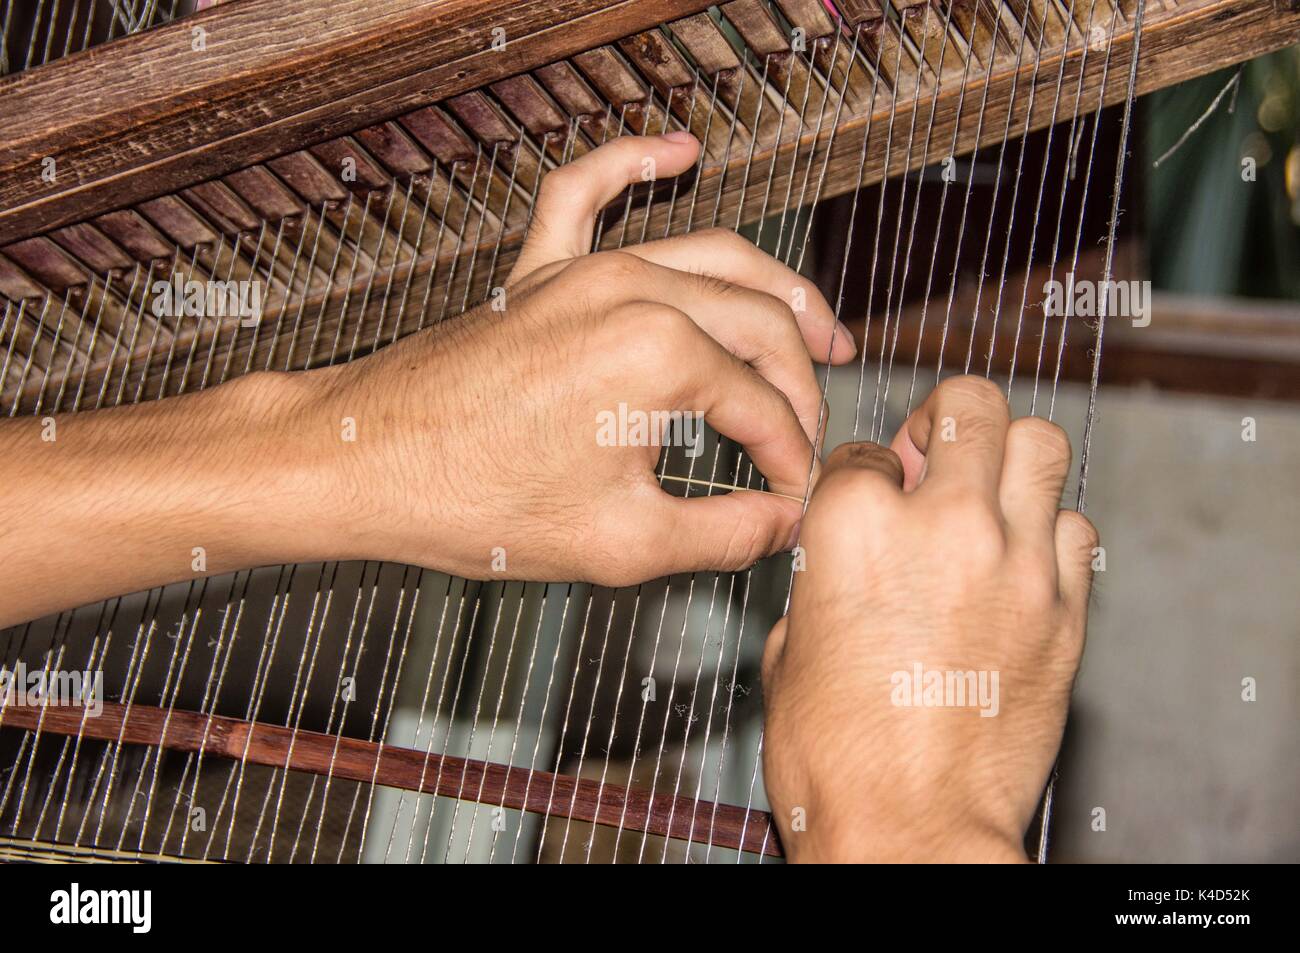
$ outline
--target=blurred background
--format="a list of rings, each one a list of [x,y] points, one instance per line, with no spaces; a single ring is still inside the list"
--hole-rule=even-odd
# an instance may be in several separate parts
[[[1128,204],[1156,293],[1167,297],[1168,307],[1213,323],[1202,346],[1209,355],[1276,361],[1289,386],[1257,366],[1222,371],[1243,376],[1239,384],[1218,386],[1214,365],[1203,369],[1204,388],[1159,389],[1140,380],[1101,388],[1087,508],[1101,529],[1109,564],[1101,576],[1063,757],[1054,829],[1054,861],[1294,862],[1300,858],[1300,408],[1300,135],[1300,48],[1292,48],[1144,99],[1132,167],[1141,198]],[[1237,84],[1173,155],[1154,167],[1236,76]],[[1243,418],[1255,421],[1256,440],[1242,440]],[[1255,701],[1243,701],[1243,679],[1256,682]],[[1106,809],[1106,830],[1094,831],[1093,811]],[[1166,309],[1158,303],[1150,331],[1158,332]]]

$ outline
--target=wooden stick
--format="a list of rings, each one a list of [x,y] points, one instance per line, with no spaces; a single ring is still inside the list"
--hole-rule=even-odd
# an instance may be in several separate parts
[[[609,783],[331,735],[189,711],[105,702],[99,717],[86,717],[81,707],[43,707],[10,705],[0,709],[0,726],[215,755],[270,766],[456,798],[465,792],[483,790],[478,802],[652,834],[780,857],[780,847],[766,812],[663,794],[650,797],[646,792]]]

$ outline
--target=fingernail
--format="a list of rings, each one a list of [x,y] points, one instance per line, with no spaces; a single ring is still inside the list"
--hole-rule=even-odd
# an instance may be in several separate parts
[[[836,325],[835,334],[837,338],[841,338],[847,341],[851,349],[850,358],[856,356],[857,352],[857,347],[853,335],[846,325],[842,322],[836,320]]]
[[[661,135],[661,138],[667,141],[679,144],[694,143],[698,140],[689,132],[684,130],[675,130]]]
[[[791,551],[797,546],[798,542],[801,525],[801,520],[795,523],[786,544],[783,548],[783,551]]]

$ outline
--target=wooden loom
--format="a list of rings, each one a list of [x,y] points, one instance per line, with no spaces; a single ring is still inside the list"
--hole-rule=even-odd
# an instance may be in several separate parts
[[[1085,205],[1108,211],[1098,274],[1111,274],[1124,163],[1094,161],[1104,107],[1121,104],[1119,156],[1123,157],[1133,97],[1293,43],[1300,35],[1300,12],[1269,0],[900,0],[742,0],[717,6],[685,0],[557,0],[553,3],[240,0],[179,18],[148,3],[122,20],[134,33],[45,63],[93,13],[29,4],[26,57],[7,53],[2,63],[42,64],[0,79],[7,137],[0,147],[0,410],[38,416],[176,395],[259,368],[299,369],[359,356],[483,301],[511,266],[544,173],[616,135],[688,128],[705,144],[699,172],[628,192],[601,219],[600,249],[708,226],[744,229],[782,259],[803,267],[821,202],[879,183],[897,208],[851,202],[875,242],[869,272],[848,274],[849,245],[819,252],[831,303],[844,301],[845,282],[869,286],[861,376],[875,374],[865,437],[882,432],[896,355],[914,390],[927,309],[957,367],[1034,380],[1029,410],[1052,411],[1069,328],[1022,318],[1031,280],[1008,272],[1011,243],[968,212],[973,175],[946,178],[937,217],[918,222],[920,187],[908,171],[996,153],[999,221],[1027,220],[1052,274],[1080,263]],[[775,559],[747,573],[665,580],[631,590],[458,580],[413,568],[369,563],[271,567],[174,585],[19,626],[0,635],[0,660],[34,669],[102,670],[107,697],[99,718],[69,707],[0,707],[0,833],[5,857],[253,860],[754,859],[781,853],[762,800],[754,659],[790,576]],[[147,306],[153,282],[179,272],[187,278],[265,282],[262,322],[159,320]],[[942,229],[982,250],[975,303],[954,310],[958,270],[936,253]],[[751,485],[756,475],[734,448],[718,441],[704,482]],[[1073,329],[1090,354],[1082,376],[1097,381],[1103,324]],[[1025,162],[1025,136],[1047,129],[1044,159]],[[649,674],[664,680],[655,698],[641,692]],[[909,274],[925,291],[904,306]],[[3,26],[23,19],[23,5],[9,4]],[[1049,810],[1034,846],[1045,857]]]

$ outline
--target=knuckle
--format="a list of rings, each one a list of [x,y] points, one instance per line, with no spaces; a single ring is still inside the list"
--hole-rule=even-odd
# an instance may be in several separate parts
[[[802,335],[792,311],[780,299],[759,292],[754,310],[757,321],[757,336],[754,353],[747,358],[755,368],[777,363],[798,375],[801,398],[811,399],[814,405],[821,395],[813,367],[812,359],[803,343]]]
[[[1023,417],[1011,423],[1007,440],[1015,439],[1029,442],[1051,462],[1069,462],[1072,453],[1070,440],[1066,431],[1057,424],[1038,417]]]
[[[558,167],[546,174],[541,183],[538,200],[539,204],[560,200],[571,194],[580,183],[578,172],[570,163]]]
[[[646,278],[647,267],[641,259],[634,255],[619,251],[603,251],[584,256],[575,260],[570,269],[574,276],[593,283],[592,290],[609,290],[635,288]]]
[[[968,414],[959,418],[956,440],[958,444],[981,449],[991,449],[997,447],[1002,437],[1001,422],[980,414]]]
[[[681,311],[668,305],[651,305],[645,309],[644,322],[656,338],[672,347],[676,355],[679,359],[681,354],[676,354],[676,349],[690,334],[695,326],[689,317]]]
[[[1029,570],[1022,574],[1018,589],[1021,603],[1026,610],[1039,618],[1048,617],[1055,611],[1060,601],[1059,591],[1054,578],[1043,572],[1040,566],[1037,571]]]
[[[770,423],[769,438],[778,435],[785,437],[795,430],[802,434],[802,426],[798,412],[790,395],[766,379],[757,369],[726,351],[721,349],[716,352],[719,360],[732,367],[747,381],[757,411]],[[765,444],[768,440],[760,440]]]
[[[818,482],[809,506],[810,516],[821,516],[824,512],[835,525],[843,525],[845,513],[857,513],[862,509],[875,507],[887,498],[890,488],[879,472],[859,467],[836,469],[823,475]]]
[[[538,289],[552,280],[564,275],[573,264],[572,260],[561,260],[548,262],[530,271],[520,279],[515,289],[519,293],[531,292]]]
[[[960,553],[969,560],[972,566],[984,569],[995,566],[1001,562],[1006,552],[1005,539],[1000,526],[984,525],[967,525],[965,532],[954,534],[960,541]]]
[[[1013,574],[1015,599],[1022,608],[1041,617],[1053,611],[1061,601],[1057,578],[1053,564],[1044,560],[1036,553],[1013,551],[1008,561],[1008,570]]]
[[[772,392],[774,409],[773,419],[778,426],[774,431],[779,429],[783,439],[792,439],[805,458],[808,468],[814,467],[814,449],[810,438],[804,428],[804,415],[796,404],[796,399],[801,406],[806,406],[803,398],[797,394],[793,396],[771,385],[749,366],[741,364],[744,370],[755,375]],[[807,407],[810,417],[813,411]]]
[[[774,395],[773,400],[777,411],[786,421],[798,424],[799,416],[791,396],[781,389],[772,385],[755,370],[747,365],[743,365],[746,370]]]
[[[1007,402],[999,386],[985,378],[974,375],[962,375],[946,380],[938,386],[942,396],[954,402],[969,403],[985,409],[1000,410],[1005,413],[1007,409]]]
[[[903,468],[901,460],[894,451],[876,444],[866,443],[846,443],[835,447],[827,458],[825,466],[826,475],[822,480],[831,479],[842,473],[877,474],[881,471],[901,483]],[[873,485],[879,480],[872,480]]]
[[[1074,510],[1062,510],[1058,515],[1068,539],[1073,541],[1081,553],[1085,554],[1091,559],[1091,551],[1100,544],[1100,533],[1088,517]]]
[[[770,293],[759,291],[758,301],[780,327],[786,337],[798,341],[802,350],[802,338],[795,312],[790,302]]]
[[[984,565],[1000,561],[1006,550],[1005,528],[1001,518],[987,500],[977,494],[959,490],[943,500],[934,508],[939,533],[953,542],[960,552]]]
[[[754,247],[751,242],[736,232],[718,226],[714,226],[695,233],[702,239],[710,244],[715,244],[731,250],[745,250]]]
[[[703,271],[696,273],[694,277],[698,287],[698,292],[704,296],[729,297],[738,295],[739,289],[722,277],[710,272]]]
[[[773,531],[758,521],[746,520],[740,522],[731,530],[721,555],[721,568],[728,571],[734,571],[746,568],[752,565],[765,555],[769,550]]]
[[[691,319],[675,308],[649,301],[635,301],[620,305],[610,311],[604,320],[605,325],[618,336],[621,352],[635,367],[672,368],[680,365],[682,349],[690,332]]]

